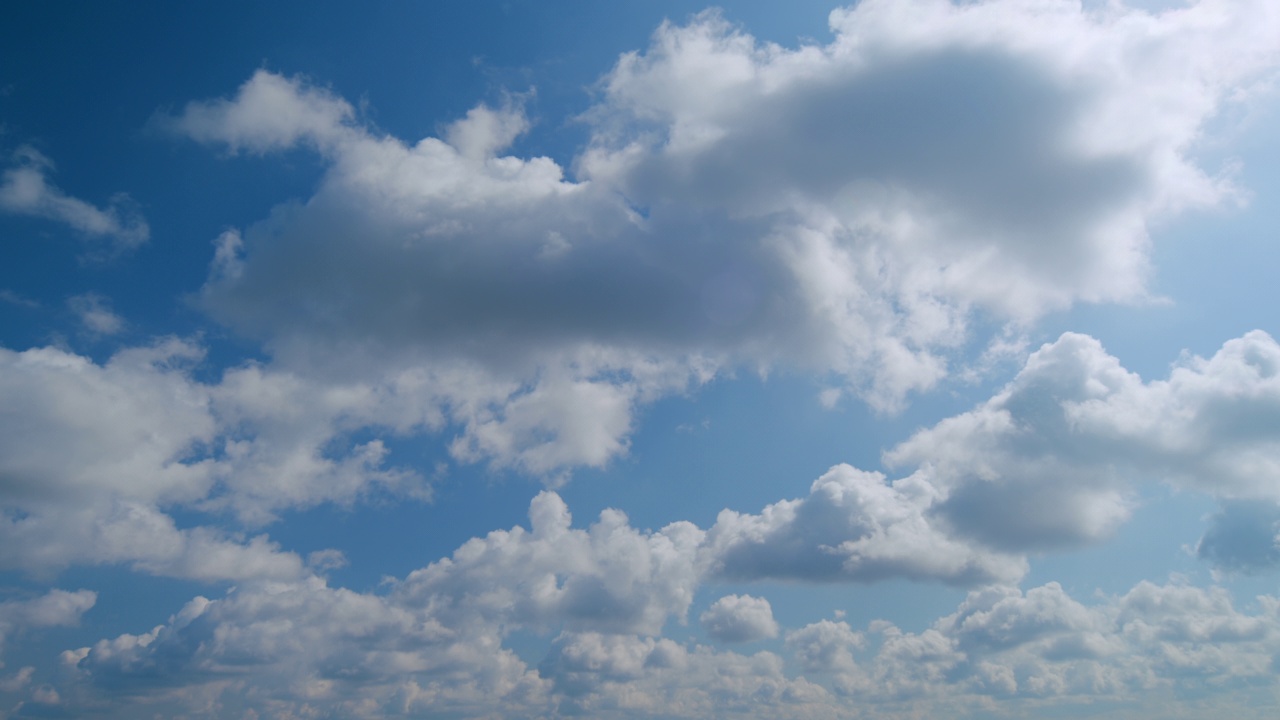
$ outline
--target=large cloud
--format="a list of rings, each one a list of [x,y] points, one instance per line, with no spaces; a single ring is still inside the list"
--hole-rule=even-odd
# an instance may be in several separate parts
[[[304,144],[323,156],[329,166],[313,198],[278,206],[269,217],[223,238],[201,298],[215,318],[266,343],[275,360],[294,370],[327,378],[401,372],[405,367],[482,368],[488,381],[453,399],[449,421],[463,428],[454,455],[556,476],[576,464],[599,466],[626,450],[633,405],[686,387],[723,368],[791,365],[833,373],[879,408],[892,408],[946,376],[949,352],[967,342],[973,312],[1020,323],[1075,302],[1145,298],[1149,223],[1186,207],[1213,205],[1235,195],[1230,182],[1191,161],[1193,146],[1224,101],[1246,98],[1276,64],[1278,16],[1269,3],[1209,3],[1156,15],[1114,7],[1093,13],[1055,1],[954,4],[917,0],[904,3],[868,2],[831,14],[832,42],[789,49],[757,42],[712,13],[658,29],[647,52],[626,54],[601,82],[599,102],[583,116],[592,138],[574,162],[574,179],[552,159],[503,155],[528,123],[518,103],[477,107],[437,137],[410,143],[369,130],[349,103],[310,83],[259,71],[232,98],[192,103],[168,125],[197,140],[257,154]]]

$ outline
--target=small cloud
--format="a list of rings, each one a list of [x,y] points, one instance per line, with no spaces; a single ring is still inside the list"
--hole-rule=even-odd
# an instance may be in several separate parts
[[[307,557],[307,563],[308,567],[317,572],[321,573],[332,570],[339,569],[348,565],[348,561],[344,553],[336,549],[325,549],[310,553]]]
[[[0,302],[4,302],[10,304],[33,309],[40,307],[40,303],[34,300],[8,289],[0,289]]]
[[[826,388],[819,392],[818,399],[823,408],[830,410],[834,409],[839,401],[843,393],[842,389],[836,388]]]
[[[125,321],[111,310],[107,299],[95,293],[89,293],[72,297],[67,301],[70,309],[75,313],[88,332],[97,336],[115,335],[123,331],[126,325]]]
[[[725,643],[739,643],[777,637],[779,630],[778,625],[772,614],[771,606],[767,599],[744,595],[728,595],[719,599],[705,612],[700,615],[699,620],[713,638]]]
[[[700,430],[704,431],[709,429],[711,426],[711,420],[705,417],[700,423],[682,423],[676,426],[676,432],[691,434]]]
[[[55,167],[51,160],[32,147],[23,145],[13,155],[15,164],[0,175],[0,211],[13,214],[40,217],[62,223],[90,237],[113,237],[116,250],[132,249],[149,240],[149,226],[136,210],[127,195],[119,194],[112,197],[107,207],[100,208],[82,200],[69,196],[48,181]]]

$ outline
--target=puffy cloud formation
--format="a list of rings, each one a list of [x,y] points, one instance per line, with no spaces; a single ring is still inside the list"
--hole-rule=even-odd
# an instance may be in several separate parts
[[[767,507],[758,515],[741,514],[730,510],[722,511],[708,534],[707,560],[714,576],[732,580],[784,579],[823,582],[846,581],[867,582],[898,577],[966,585],[1016,580],[1026,571],[1026,561],[1018,556],[992,551],[948,534],[931,516],[942,496],[936,488],[911,476],[888,484],[883,474],[865,472],[847,465],[837,465],[813,483],[808,498],[781,501]]]
[[[787,634],[786,643],[806,671],[826,672],[853,671],[856,666],[852,652],[865,644],[864,637],[859,633],[854,632],[847,623],[823,620]]]
[[[832,41],[790,49],[758,42],[712,13],[657,30],[647,51],[625,55],[601,82],[599,102],[584,114],[591,140],[572,163],[573,178],[551,158],[504,155],[529,124],[518,102],[475,108],[436,137],[410,142],[371,131],[347,101],[304,80],[258,71],[230,98],[193,102],[165,124],[194,139],[253,154],[309,146],[329,165],[313,198],[279,206],[264,220],[222,238],[201,300],[213,316],[237,331],[265,341],[277,364],[310,377],[352,379],[425,367],[446,375],[465,367],[481,380],[462,393],[421,387],[450,424],[462,427],[453,454],[560,479],[573,465],[601,466],[627,450],[635,404],[687,388],[727,368],[789,366],[832,372],[878,408],[892,409],[946,375],[949,353],[969,342],[972,313],[1020,323],[1075,302],[1143,299],[1150,221],[1236,196],[1228,177],[1194,164],[1193,145],[1225,102],[1245,99],[1276,62],[1277,12],[1265,2],[1209,2],[1154,15],[1113,6],[1093,12],[1055,1],[972,3],[869,1],[831,15]]]
[[[48,181],[54,168],[53,163],[44,155],[30,146],[24,146],[15,151],[15,165],[5,170],[0,178],[0,211],[16,214],[40,217],[60,222],[90,237],[106,237],[112,239],[117,250],[129,249],[145,243],[149,237],[149,225],[132,206],[127,196],[119,195],[113,197],[109,206],[104,209],[67,195]]]
[[[1069,333],[1033,353],[1015,379],[986,403],[921,431],[884,455],[896,477],[837,464],[804,494],[751,513],[727,509],[705,530],[684,521],[645,531],[614,509],[575,529],[563,499],[548,490],[531,503],[529,527],[495,531],[369,593],[333,586],[314,573],[341,560],[334,550],[304,560],[268,539],[175,520],[226,513],[252,529],[292,509],[351,503],[380,492],[427,498],[424,478],[389,461],[386,438],[446,433],[451,457],[561,480],[575,466],[603,467],[627,450],[636,407],[739,369],[801,368],[829,377],[882,410],[944,378],[953,353],[974,341],[973,318],[1019,324],[1071,303],[1144,299],[1149,224],[1179,211],[1235,199],[1231,178],[1192,161],[1207,122],[1275,71],[1280,15],[1273,3],[1208,1],[1161,15],[1046,0],[971,2],[867,0],[830,16],[834,40],[791,50],[759,42],[710,13],[659,29],[647,51],[625,55],[601,83],[598,103],[583,116],[591,140],[570,165],[506,154],[529,123],[519,104],[477,107],[435,137],[411,143],[370,130],[349,102],[305,80],[258,71],[230,98],[192,103],[166,124],[193,139],[256,155],[305,146],[327,163],[315,194],[219,238],[199,303],[232,331],[263,342],[269,357],[196,379],[201,348],[177,339],[120,351],[102,364],[55,348],[0,352],[0,568],[44,573],[75,564],[120,564],[140,572],[236,583],[222,598],[196,598],[152,630],[116,635],[65,653],[63,677],[29,691],[26,709],[106,710],[119,716],[372,717],[922,717],[990,714],[995,697],[1012,716],[1045,701],[1150,701],[1161,716],[1240,716],[1210,705],[1244,687],[1272,688],[1280,645],[1280,600],[1267,596],[1241,611],[1223,589],[1145,583],[1089,606],[1053,583],[1019,590],[1029,554],[1102,540],[1129,516],[1140,482],[1164,482],[1223,500],[1198,555],[1228,571],[1275,563],[1280,346],[1260,331],[1228,342],[1211,359],[1185,357],[1164,381],[1138,379],[1090,337]],[[698,618],[713,640],[769,643],[751,656],[663,636],[705,591],[723,594],[717,582],[871,582],[894,578],[971,588],[957,612],[916,629],[828,620],[782,629],[763,597],[724,594]],[[68,197],[48,183],[49,163],[29,151],[0,183],[0,209],[50,218],[127,245],[145,240],[145,225]],[[0,641],[28,627],[72,622],[94,602],[93,592],[52,592],[41,599],[0,602]],[[102,334],[113,325],[88,295],[72,304]],[[0,680],[0,692],[24,692],[35,677],[25,669]],[[540,659],[524,645],[526,634],[554,638]],[[1189,689],[1204,705],[1159,703]]]
[[[1163,716],[1188,717],[1217,708],[1231,689],[1273,682],[1272,658],[1280,649],[1280,601],[1264,595],[1253,614],[1238,611],[1223,589],[1142,582],[1123,595],[1085,606],[1054,582],[1024,591],[1000,586],[973,592],[951,613],[919,632],[906,632],[882,620],[859,632],[844,622],[823,620],[786,633],[785,649],[795,665],[772,651],[749,656],[649,635],[581,628],[560,633],[534,669],[504,646],[512,617],[474,615],[460,623],[450,602],[426,602],[411,578],[394,585],[387,594],[363,594],[329,587],[314,577],[301,583],[251,583],[216,601],[197,597],[165,624],[141,635],[124,635],[63,654],[70,673],[57,692],[74,707],[107,690],[122,698],[146,688],[148,708],[179,713],[214,704],[223,712],[326,713],[355,717],[412,717],[425,711],[489,716],[702,717],[717,713],[778,717],[918,717],[943,711],[966,718],[999,698],[1012,713],[1053,699],[1066,704],[1125,700],[1140,690]],[[1197,702],[1172,692],[1199,692]]]
[[[1166,379],[1147,382],[1127,371],[1091,337],[1069,333],[1033,353],[1015,379],[1001,392],[979,407],[920,432],[885,455],[889,464],[919,466],[914,476],[946,497],[937,504],[937,514],[954,532],[995,548],[1020,551],[1097,541],[1129,517],[1135,482],[1161,481],[1231,501],[1250,500],[1273,507],[1280,499],[1280,457],[1272,429],[1280,425],[1280,347],[1268,334],[1256,331],[1229,341],[1210,358],[1184,357]],[[1229,537],[1222,528],[1212,530],[1201,545],[1201,555],[1226,565],[1261,562],[1274,553],[1275,532],[1241,530]],[[1263,546],[1248,550],[1241,545],[1252,538]]]
[[[571,529],[568,509],[559,495],[545,490],[530,503],[531,533],[519,527],[468,541],[450,557],[407,576],[402,592],[434,607],[444,617],[461,619],[475,617],[538,629],[565,624],[571,629],[658,634],[669,616],[684,618],[699,577],[695,554],[704,533],[689,522],[678,522],[651,534],[631,528],[624,513],[607,509],[588,530]]]
[[[121,350],[103,365],[56,348],[40,348],[18,353],[0,350],[0,567],[44,573],[77,563],[123,563],[146,572],[209,580],[254,577],[297,578],[304,572],[302,560],[261,536],[247,538],[211,527],[179,528],[166,509],[176,507],[213,511],[232,509],[247,522],[267,521],[278,509],[350,500],[379,486],[409,493],[422,492],[416,475],[383,467],[384,448],[376,441],[352,446],[344,456],[338,443],[350,428],[341,422],[368,388],[332,388],[315,394],[287,376],[265,373],[253,365],[229,370],[215,386],[196,381],[190,373],[203,354],[199,347],[172,338],[151,346]]]
[[[423,572],[422,582],[482,586],[484,573],[553,564],[529,581],[526,621],[567,608],[628,611],[627,627],[660,628],[667,615],[683,615],[697,579],[851,581],[909,578],[967,586],[1014,581],[1026,572],[1028,552],[1100,540],[1126,519],[1139,482],[1162,481],[1231,501],[1252,500],[1276,507],[1275,448],[1267,429],[1280,421],[1280,345],[1261,332],[1230,341],[1210,359],[1185,357],[1166,380],[1146,382],[1126,370],[1091,337],[1069,334],[1033,353],[1013,381],[986,403],[922,431],[885,454],[889,464],[915,468],[897,479],[839,464],[813,482],[807,497],[773,503],[754,515],[726,509],[706,531],[679,522],[654,535],[637,534],[620,513],[608,512],[590,532],[568,530],[568,511],[555,494],[534,501],[534,533],[493,534],[453,561]],[[329,502],[347,503],[378,491],[424,496],[429,490],[412,471],[386,466],[382,441],[343,442],[347,434],[366,429],[391,433],[425,432],[445,422],[415,401],[420,375],[402,374],[394,386],[358,383],[314,386],[300,376],[253,364],[227,370],[216,384],[197,383],[189,374],[200,348],[175,340],[120,352],[103,366],[54,348],[0,354],[3,433],[0,437],[5,567],[34,570],[76,563],[126,563],[145,571],[195,578],[300,577],[304,563],[260,536],[249,539],[204,527],[178,528],[163,507],[235,512],[246,523],[270,522],[277,511]],[[1262,508],[1257,523],[1219,522],[1200,543],[1200,555],[1229,570],[1269,565],[1275,554],[1275,522]],[[584,573],[566,585],[553,578],[568,571]],[[603,578],[632,578],[616,588]],[[634,589],[656,583],[652,596]]]
[[[776,637],[778,633],[778,625],[773,616],[771,606],[767,599],[743,595],[728,595],[719,599],[706,611],[700,615],[699,620],[710,636],[722,642],[737,643]]]

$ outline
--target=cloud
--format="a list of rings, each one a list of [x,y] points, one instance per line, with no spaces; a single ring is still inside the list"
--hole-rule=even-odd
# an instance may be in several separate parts
[[[578,607],[586,624],[592,606],[627,627],[660,628],[664,618],[686,612],[693,586],[703,577],[740,581],[771,579],[836,582],[906,578],[969,586],[1014,581],[1027,571],[1026,553],[1100,541],[1125,520],[1143,482],[1165,482],[1222,499],[1278,502],[1268,469],[1277,463],[1266,428],[1280,424],[1280,346],[1262,332],[1229,341],[1211,359],[1184,357],[1166,380],[1146,382],[1126,370],[1092,338],[1070,333],[1032,353],[1014,380],[986,403],[917,433],[885,454],[886,463],[911,469],[895,479],[840,464],[813,482],[807,497],[776,502],[754,515],[726,509],[706,531],[679,522],[650,537],[630,528],[622,515],[603,515],[595,534],[564,530],[599,569],[524,606],[532,624],[542,614]],[[2,527],[5,566],[34,571],[77,563],[127,563],[142,571],[208,579],[236,576],[299,577],[306,566],[262,536],[249,538],[201,527],[179,528],[162,506],[231,513],[253,526],[271,522],[283,509],[351,503],[378,492],[427,499],[430,489],[414,471],[389,465],[384,436],[435,432],[451,418],[469,418],[473,437],[517,444],[509,433],[540,432],[524,403],[562,402],[553,415],[561,442],[519,448],[530,469],[559,466],[539,453],[585,452],[598,445],[589,417],[617,386],[604,381],[581,394],[498,386],[489,403],[508,403],[503,411],[466,403],[497,385],[484,371],[420,369],[373,382],[317,383],[303,376],[256,363],[228,369],[215,384],[198,383],[189,374],[203,351],[188,343],[172,340],[119,352],[103,366],[53,348],[1,353],[4,437],[0,469],[8,480],[0,502],[11,513]],[[1201,557],[1234,570],[1274,552],[1274,533],[1240,531],[1231,536],[1220,521],[1201,544]],[[496,534],[485,560],[532,571],[539,544],[522,536]],[[630,575],[594,558],[604,537],[637,558]],[[433,582],[467,583],[489,571],[477,564],[432,570]],[[652,596],[632,591],[646,579],[668,583]],[[571,404],[580,400],[593,409],[578,417]],[[545,582],[546,573],[528,578],[532,588]],[[349,439],[372,431],[374,439]]]
[[[531,532],[519,527],[470,540],[449,557],[407,576],[402,592],[424,604],[434,605],[450,625],[477,619],[542,630],[563,625],[574,631],[657,634],[670,617],[684,618],[700,578],[697,565],[697,550],[704,533],[688,522],[676,522],[656,532],[642,532],[630,527],[623,512],[608,509],[586,530],[571,529],[568,508],[557,494],[544,490],[530,505]]]
[[[1263,595],[1252,614],[1239,611],[1223,589],[1142,582],[1118,597],[1097,598],[1091,605],[1072,598],[1056,582],[1024,590],[997,586],[971,592],[955,611],[916,633],[874,620],[865,632],[833,620],[820,620],[788,633],[784,645],[798,664],[791,671],[782,657],[768,651],[744,654],[679,643],[661,636],[589,629],[562,630],[534,669],[505,647],[512,615],[457,620],[456,606],[470,598],[438,585],[434,597],[418,593],[413,577],[391,585],[387,593],[363,594],[328,586],[317,577],[292,583],[249,583],[218,599],[195,598],[167,622],[143,634],[126,634],[63,654],[68,670],[56,690],[74,708],[110,691],[124,713],[137,708],[129,699],[145,689],[148,708],[187,712],[215,701],[221,709],[242,712],[298,712],[303,708],[355,717],[411,717],[426,710],[498,717],[704,717],[716,713],[837,718],[856,709],[889,718],[991,712],[993,699],[1014,715],[1054,699],[1059,703],[1127,701],[1140,692],[1149,711],[1189,717],[1220,706],[1246,685],[1274,682],[1272,657],[1280,650],[1280,600]],[[1186,692],[1195,694],[1190,716]]]
[[[1242,501],[1229,501],[1210,520],[1210,527],[1196,546],[1196,555],[1220,569],[1250,573],[1265,571],[1280,565],[1280,505]]]
[[[918,467],[913,477],[936,488],[943,498],[935,512],[956,533],[1010,553],[1101,541],[1130,515],[1135,489],[1142,482],[1163,482],[1181,488],[1203,492],[1227,502],[1249,500],[1275,505],[1280,491],[1272,480],[1279,460],[1270,428],[1280,426],[1280,347],[1266,332],[1254,331],[1227,342],[1210,359],[1186,356],[1172,369],[1168,379],[1146,382],[1126,370],[1091,337],[1069,333],[1035,351],[1012,382],[985,404],[921,431],[884,455],[889,465]],[[1244,532],[1229,539],[1222,528],[1212,530],[1201,556],[1229,565],[1246,550],[1239,544],[1258,534]],[[1267,535],[1263,546],[1248,552],[1267,554],[1275,540]]]
[[[837,465],[813,483],[808,497],[798,500],[784,500],[766,507],[758,516],[723,510],[708,533],[705,555],[713,576],[730,580],[784,579],[817,582],[871,582],[892,578],[940,581],[961,586],[1015,580],[1027,571],[1026,560],[1016,555],[994,552],[952,536],[932,518],[934,507],[941,499],[937,489],[913,477],[887,482],[882,474],[862,471],[847,465]]]
[[[346,443],[344,417],[377,396],[370,388],[329,388],[317,394],[286,376],[265,375],[252,366],[229,369],[219,383],[207,386],[190,376],[204,350],[188,342],[168,338],[151,346],[122,349],[102,365],[56,348],[38,348],[19,353],[0,349],[0,505],[0,567],[45,574],[73,564],[126,564],[140,571],[206,580],[258,577],[297,578],[305,566],[296,554],[282,551],[265,536],[247,537],[210,527],[179,527],[167,509],[232,510],[248,523],[266,523],[279,509],[348,501],[379,488],[422,497],[418,478],[409,472],[384,467],[385,450],[380,442]]]
[[[156,122],[166,129],[189,136],[202,142],[222,142],[235,151],[260,153],[287,148],[304,141],[323,149],[330,147],[353,120],[354,110],[349,104],[322,88],[304,88],[298,83],[260,69],[240,89],[235,99],[188,103],[179,119],[158,117]]]
[[[253,584],[214,601],[197,596],[163,625],[141,635],[128,634],[65,653],[62,659],[79,682],[78,691],[88,697],[94,688],[105,688],[125,698],[144,689],[156,695],[148,703],[179,712],[206,694],[218,698],[223,707],[252,713],[266,705],[280,707],[321,704],[348,716],[399,715],[444,708],[501,707],[504,696],[523,702],[536,701],[545,684],[508,649],[500,648],[494,627],[447,627],[431,617],[430,609],[406,607],[391,599],[328,587],[316,577],[302,582]],[[235,689],[249,677],[258,690],[242,697]]]
[[[7,600],[0,603],[0,659],[2,658],[6,640],[13,634],[30,629],[48,627],[73,625],[79,622],[81,616],[96,603],[97,593],[88,590],[68,591],[54,589],[42,596],[27,600]]]
[[[862,648],[865,642],[861,634],[854,632],[847,623],[823,620],[787,634],[786,643],[795,655],[805,670],[816,672],[849,671],[855,668],[852,650]]]
[[[699,616],[699,620],[711,637],[724,643],[740,643],[776,637],[778,633],[778,625],[773,617],[771,606],[767,599],[743,595],[728,595],[719,599],[706,611]]]
[[[1094,12],[1055,2],[953,4],[919,0],[907,3],[867,2],[831,14],[832,41],[790,49],[759,42],[712,13],[658,28],[647,50],[624,55],[599,83],[599,101],[582,116],[591,137],[567,170],[551,159],[505,154],[529,124],[518,99],[476,107],[437,136],[409,142],[363,125],[348,102],[304,79],[258,71],[230,98],[193,102],[165,124],[198,141],[256,154],[308,146],[328,165],[313,197],[277,206],[268,217],[223,236],[200,299],[211,315],[240,334],[265,342],[274,365],[318,383],[395,375],[411,368],[473,371],[485,381],[449,395],[442,409],[447,425],[460,429],[453,456],[562,480],[576,465],[600,467],[628,451],[635,407],[737,369],[799,368],[841,378],[840,385],[886,411],[947,377],[952,356],[976,339],[972,318],[1022,324],[1072,303],[1146,300],[1150,225],[1188,208],[1218,205],[1239,197],[1228,177],[1195,164],[1195,146],[1226,104],[1250,98],[1276,65],[1276,13],[1265,3],[1206,3],[1154,15],[1116,7]],[[1094,507],[1101,527],[1116,513]]]
[[[145,243],[149,237],[149,226],[124,195],[113,196],[109,207],[102,209],[68,195],[50,183],[48,177],[53,172],[53,163],[44,155],[30,146],[23,146],[14,153],[15,165],[5,170],[0,181],[0,211],[21,215],[41,217],[62,223],[90,237],[106,236],[113,239],[117,250],[127,250]]]
[[[126,324],[122,318],[111,310],[108,300],[100,295],[89,293],[68,298],[68,305],[88,332],[94,335],[103,336],[118,334],[125,328]]]

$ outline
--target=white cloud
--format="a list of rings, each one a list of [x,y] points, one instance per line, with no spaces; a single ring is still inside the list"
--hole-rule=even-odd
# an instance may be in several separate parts
[[[240,89],[235,99],[188,103],[180,119],[158,118],[160,125],[203,142],[221,141],[234,150],[261,153],[289,147],[304,140],[324,150],[336,143],[354,117],[354,110],[349,104],[324,89],[307,87],[264,70],[258,70]]]
[[[710,636],[719,641],[729,643],[747,642],[776,637],[778,633],[778,625],[773,616],[771,606],[767,599],[744,595],[728,595],[719,599],[706,611],[699,616],[699,620]]]
[[[723,510],[708,533],[704,557],[712,576],[733,580],[787,579],[820,582],[849,581],[871,582],[891,578],[907,578],[967,585],[1016,580],[1027,571],[1023,557],[989,550],[951,535],[932,518],[942,497],[936,488],[911,476],[889,483],[881,474],[862,471],[847,465],[837,465],[813,483],[808,498],[782,501],[766,507],[758,516]]]
[[[409,143],[362,126],[349,103],[303,80],[258,71],[231,98],[192,103],[169,124],[196,140],[258,153],[304,145],[319,151],[329,167],[313,198],[277,207],[269,218],[223,236],[201,298],[211,315],[242,334],[265,341],[275,365],[319,383],[396,375],[410,368],[474,371],[484,382],[447,395],[447,424],[461,428],[454,457],[520,469],[558,480],[576,465],[601,466],[627,451],[635,406],[731,369],[791,366],[832,374],[879,409],[893,409],[949,374],[949,355],[970,341],[973,313],[1020,323],[1079,301],[1144,300],[1150,223],[1186,208],[1218,204],[1237,195],[1230,181],[1196,165],[1193,152],[1209,121],[1228,103],[1247,100],[1276,66],[1278,18],[1266,2],[1208,3],[1156,15],[1114,7],[1094,12],[1051,0],[963,4],[916,0],[903,3],[869,1],[832,14],[833,41],[791,49],[760,43],[711,13],[657,30],[647,51],[625,55],[601,82],[600,102],[583,116],[592,138],[573,165],[575,180],[550,158],[502,155],[529,123],[517,100],[475,108],[436,137]],[[1119,515],[1114,497],[1091,509],[1100,528]]]
[[[126,324],[122,318],[111,310],[109,300],[99,295],[91,293],[68,298],[68,305],[88,332],[94,335],[112,335],[117,334],[125,328]]]
[[[145,243],[149,237],[149,228],[146,222],[132,206],[126,195],[116,195],[104,210],[82,200],[67,195],[49,182],[48,176],[53,172],[53,163],[44,155],[30,146],[22,146],[15,154],[15,165],[5,170],[0,181],[0,210],[8,213],[41,217],[63,223],[88,236],[105,236],[113,239],[117,249],[129,249]]]
[[[443,621],[451,625],[481,620],[540,630],[564,625],[576,631],[659,633],[669,617],[684,618],[700,578],[697,566],[697,550],[704,533],[688,522],[675,523],[655,532],[642,532],[630,527],[624,514],[614,509],[602,512],[597,522],[585,530],[572,529],[567,508],[559,496],[546,490],[533,500],[530,508],[531,532],[518,527],[508,531],[495,531],[462,545],[452,556],[408,575],[401,591],[416,602],[435,606]]]
[[[347,417],[376,399],[376,390],[358,386],[314,393],[285,376],[265,376],[252,366],[229,370],[216,386],[196,382],[190,372],[204,352],[190,343],[169,339],[152,346],[123,349],[102,365],[55,348],[40,348],[18,353],[0,348],[0,509],[0,566],[45,574],[73,564],[123,563],[142,571],[208,580],[260,577],[295,578],[305,573],[302,560],[261,536],[249,538],[208,527],[180,528],[165,509],[175,507],[215,511],[229,508],[248,522],[268,522],[279,509],[349,501],[380,487],[407,494],[424,493],[413,473],[383,467],[385,451],[379,442],[341,445],[342,434],[369,424],[343,425]]]
[[[863,647],[866,641],[861,634],[853,631],[847,623],[823,620],[787,634],[786,643],[795,655],[805,670],[816,672],[849,672],[856,668],[852,651]]]
[[[500,707],[507,696],[521,702],[537,701],[545,684],[508,649],[500,648],[495,626],[445,627],[431,616],[430,608],[409,608],[391,599],[327,587],[322,580],[314,578],[301,582],[257,584],[238,589],[223,599],[195,598],[165,624],[139,636],[128,634],[63,654],[76,678],[127,695],[142,684],[156,694],[149,704],[179,712],[199,703],[207,692],[227,711],[251,713],[273,707],[326,706],[347,717],[380,717],[481,706]],[[247,695],[239,692],[250,679],[255,689]],[[82,694],[93,686],[80,685]]]
[[[0,668],[4,667],[3,656],[6,641],[11,635],[29,629],[73,625],[79,622],[81,616],[96,603],[97,596],[95,592],[87,590],[72,592],[54,589],[42,596],[27,600],[8,600],[0,602]],[[22,677],[24,673],[29,677],[30,672],[24,668],[17,677],[6,681],[14,683],[16,690],[27,683]]]
[[[768,651],[746,656],[651,635],[583,629],[561,631],[534,670],[503,646],[516,615],[505,613],[460,622],[457,607],[475,598],[467,587],[434,586],[434,595],[423,595],[412,576],[383,594],[362,594],[330,587],[317,578],[288,583],[250,583],[217,600],[195,599],[163,625],[140,635],[127,634],[63,654],[71,672],[56,690],[75,707],[106,691],[122,699],[146,687],[149,707],[179,714],[215,702],[227,712],[330,712],[352,717],[411,717],[426,710],[483,716],[702,717],[733,712],[750,717],[844,717],[856,710],[891,719],[1000,710],[1015,715],[1052,700],[1058,705],[1132,700],[1139,692],[1148,711],[1179,718],[1219,709],[1243,686],[1274,684],[1272,658],[1280,649],[1280,600],[1263,595],[1254,613],[1239,612],[1224,589],[1141,582],[1125,594],[1082,604],[1053,583],[1023,591],[1005,586],[974,591],[955,611],[919,632],[906,632],[884,621],[873,621],[866,633],[838,621],[822,620],[788,633],[785,645],[798,664],[791,672],[782,658]],[[1183,694],[1189,691],[1199,698],[1191,707]]]
[[[1280,427],[1280,346],[1267,334],[1255,331],[1227,342],[1212,358],[1184,357],[1166,379],[1147,382],[1127,371],[1091,337],[1069,333],[1033,353],[1015,379],[995,397],[974,409],[921,431],[886,454],[889,464],[918,466],[914,477],[935,487],[943,497],[936,510],[954,532],[1012,552],[1097,541],[1104,538],[1129,516],[1133,493],[1139,482],[1165,482],[1227,500],[1280,501],[1280,487],[1274,481],[1280,458],[1271,428]],[[1248,552],[1236,542],[1228,549],[1219,533],[1211,537],[1202,554],[1232,565],[1227,555]],[[1275,541],[1273,532],[1257,552],[1270,553]]]

